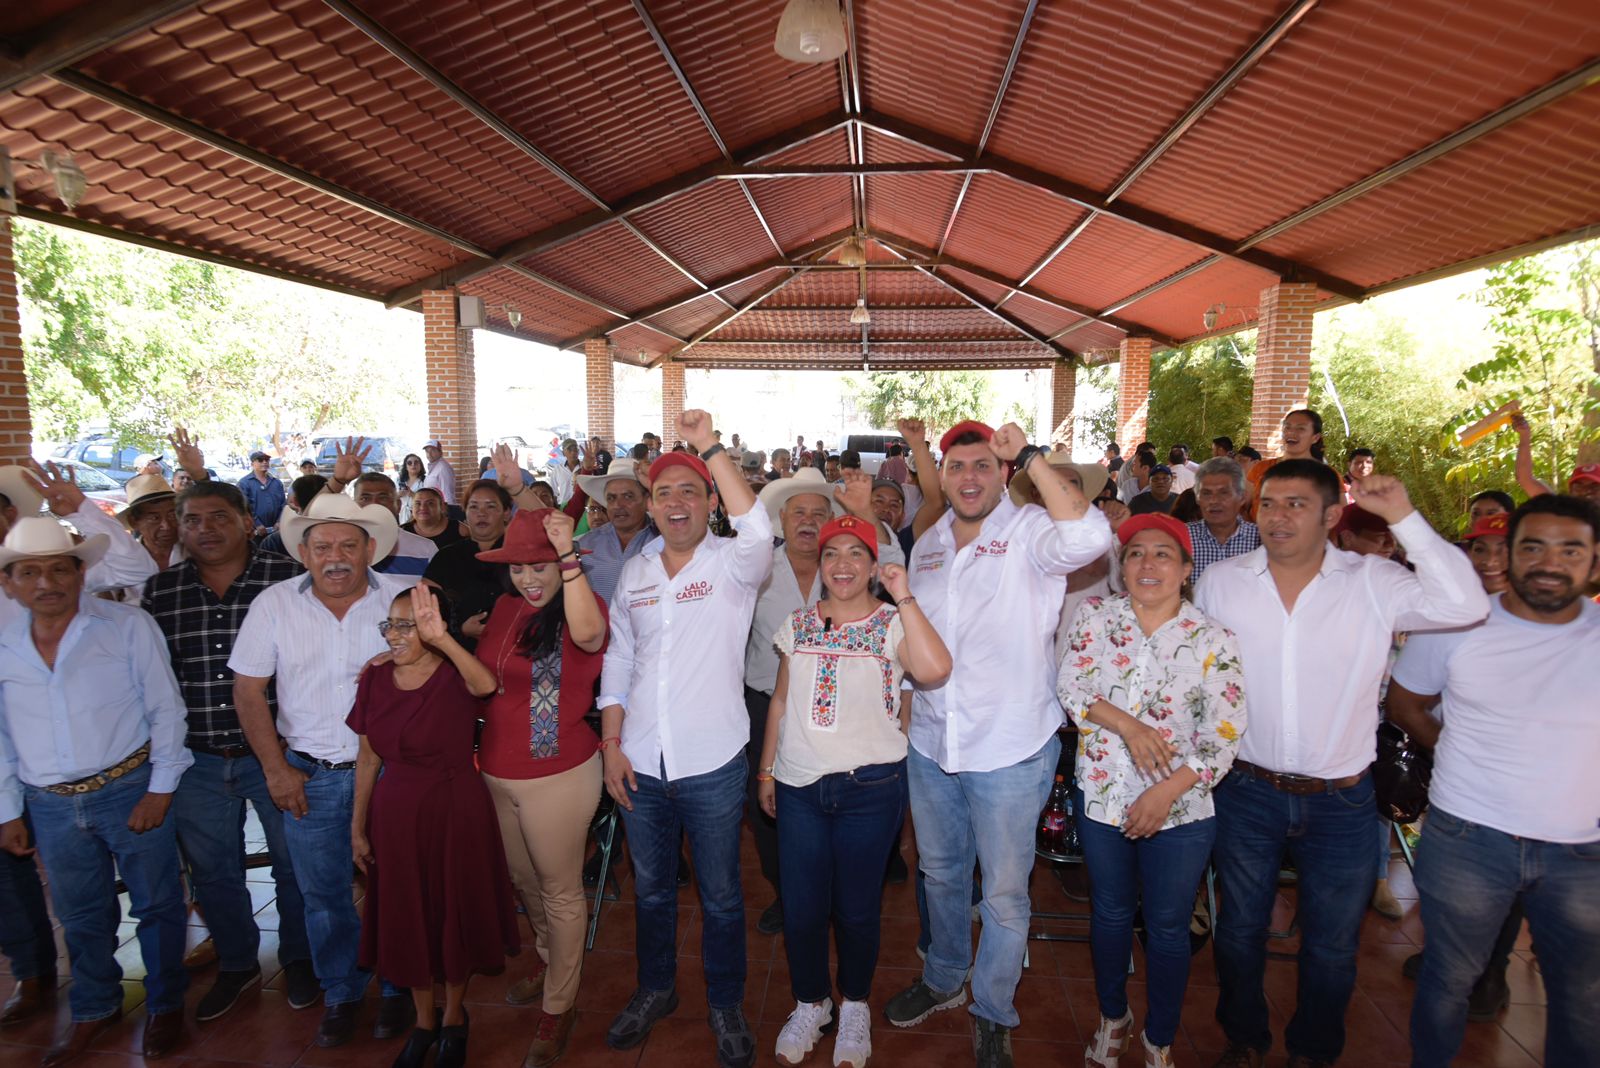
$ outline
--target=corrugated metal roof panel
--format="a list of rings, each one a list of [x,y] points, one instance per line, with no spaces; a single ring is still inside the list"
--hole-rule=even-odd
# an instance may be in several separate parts
[[[1062,294],[1098,311],[1148,285],[1206,257],[1207,253],[1193,245],[1101,214],[1033,280],[1035,285],[1050,292]]]
[[[995,174],[976,174],[962,204],[945,251],[952,256],[1015,279],[1029,271],[1086,212],[1078,206],[1011,179]],[[1058,295],[1073,299],[1073,294],[1063,292]]]
[[[1223,260],[1176,282],[1129,306],[1119,313],[1168,336],[1189,337],[1206,332],[1204,317],[1206,309],[1219,303],[1225,305],[1219,316],[1218,327],[1235,327],[1255,320],[1262,290],[1277,283],[1275,276],[1245,264]],[[1075,332],[1062,340],[1069,344],[1079,336]]]
[[[461,287],[464,293],[482,297],[486,305],[500,313],[502,305],[509,304],[524,314],[518,332],[548,344],[604,326],[609,317],[602,312],[508,270],[501,269],[479,277]]]
[[[612,224],[584,237],[522,262],[532,269],[581,292],[607,302],[614,308],[627,311],[654,306],[672,297],[692,293],[696,287],[620,224]]]

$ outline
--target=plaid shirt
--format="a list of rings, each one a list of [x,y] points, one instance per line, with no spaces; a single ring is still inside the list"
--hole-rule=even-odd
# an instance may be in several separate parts
[[[181,693],[188,711],[188,732],[184,744],[220,748],[247,744],[233,701],[234,674],[227,665],[237,635],[252,602],[265,588],[300,574],[303,569],[294,560],[256,548],[244,570],[220,600],[201,579],[195,563],[189,559],[149,579],[141,606],[154,617],[165,637]],[[276,690],[269,684],[268,705],[276,717]]]
[[[1261,545],[1258,527],[1248,520],[1241,518],[1238,527],[1224,545],[1218,543],[1203,520],[1192,521],[1188,524],[1193,548],[1194,570],[1190,582],[1197,582],[1205,569],[1212,564],[1252,551]]]

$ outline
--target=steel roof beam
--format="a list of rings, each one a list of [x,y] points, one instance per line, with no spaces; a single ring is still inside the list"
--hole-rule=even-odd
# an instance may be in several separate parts
[[[0,39],[0,93],[7,92],[33,77],[48,74],[90,56],[123,39],[195,6],[196,0],[97,0],[93,4],[68,5],[70,9],[28,32]]]
[[[1223,257],[1215,254],[1204,258],[1166,277],[1112,303],[1100,312],[1099,316],[1109,316],[1219,262]],[[1088,320],[1072,324],[1052,336],[1052,340],[1056,340],[1088,325]]]
[[[1286,279],[1313,282],[1330,292],[1356,300],[1363,299],[1364,289],[1360,285],[1297,262],[1256,249],[1240,250],[1237,241],[1122,199],[1110,204],[1097,190],[1012,160],[986,153],[973,157],[971,147],[937,133],[870,112],[859,121],[946,154],[968,159],[975,167],[1000,174],[1086,208],[1245,262]]]
[[[593,211],[515,240],[491,254],[477,257],[413,282],[386,295],[385,302],[390,307],[412,303],[427,289],[447,288],[520,259],[539,254],[591,233],[601,228],[657,206],[714,179],[731,166],[725,161],[719,161],[683,173],[620,198],[610,211]],[[739,157],[749,160],[757,160],[806,142],[840,127],[847,121],[842,115],[835,114],[799,125],[749,147]],[[697,292],[686,299],[705,295]]]
[[[687,341],[653,361],[651,366],[655,366],[669,359],[676,359],[696,345],[706,340],[709,336],[754,308],[769,297],[806,273],[811,268],[801,267],[767,285],[746,301],[699,331]]]
[[[1360,197],[1546,106],[1600,82],[1600,58],[1596,58],[1563,76],[1418,151],[1331,195],[1253,234],[1235,246],[1235,253],[1241,253],[1308,220]],[[1362,299],[1366,294],[1354,297],[1327,286],[1322,287],[1341,296]]]

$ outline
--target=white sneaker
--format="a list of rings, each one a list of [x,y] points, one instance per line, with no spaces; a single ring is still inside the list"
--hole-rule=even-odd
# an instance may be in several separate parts
[[[832,1021],[832,1000],[826,997],[819,1004],[799,1003],[789,1016],[777,1039],[775,1050],[778,1061],[783,1064],[793,1066],[801,1064],[815,1047],[824,1030]]]
[[[866,1001],[843,1000],[840,1005],[839,1026],[834,1045],[833,1065],[837,1068],[847,1064],[855,1068],[865,1068],[871,1053],[871,1014]]]
[[[1145,1068],[1173,1068],[1173,1063],[1170,1051],[1170,1046],[1158,1047],[1151,1045],[1147,1037],[1141,1032],[1141,1042],[1144,1052],[1144,1062]]]
[[[1085,1068],[1116,1068],[1120,1056],[1128,1042],[1133,1024],[1131,1009],[1120,1019],[1114,1020],[1101,1016],[1095,1033],[1085,1052]]]

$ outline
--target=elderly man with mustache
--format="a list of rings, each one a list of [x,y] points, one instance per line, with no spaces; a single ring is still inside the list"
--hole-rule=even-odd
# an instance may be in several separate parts
[[[346,724],[362,667],[387,647],[378,629],[396,595],[416,584],[416,577],[378,574],[370,565],[386,557],[395,545],[398,526],[394,513],[380,504],[361,505],[344,495],[323,493],[280,525],[286,547],[308,573],[276,584],[256,596],[240,628],[227,666],[235,673],[234,701],[244,734],[262,768],[272,800],[290,818],[283,821],[283,834],[302,896],[313,963],[324,992],[325,1012],[315,1041],[322,1047],[340,1046],[351,1038],[370,974],[357,965],[361,925],[351,897],[353,860],[350,831],[359,740]],[[412,999],[403,992],[386,988],[374,1035],[379,1038],[403,1035],[411,1026]],[[277,720],[269,709],[269,686],[276,680]]]

